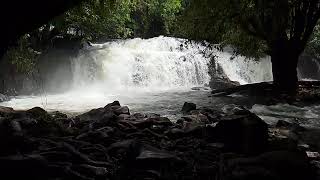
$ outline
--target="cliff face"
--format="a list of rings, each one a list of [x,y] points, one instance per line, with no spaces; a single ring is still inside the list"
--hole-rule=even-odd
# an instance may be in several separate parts
[[[14,43],[17,38],[24,34],[29,32],[47,22],[53,18],[59,15],[70,8],[80,3],[83,0],[45,0],[47,1],[39,0],[31,0],[25,1],[13,0],[8,1],[1,1],[0,4],[1,9],[0,12],[0,21],[1,25],[0,42],[0,57],[4,54],[6,50],[9,45]]]

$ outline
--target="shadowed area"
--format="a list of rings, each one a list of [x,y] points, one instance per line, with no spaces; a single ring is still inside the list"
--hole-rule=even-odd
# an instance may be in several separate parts
[[[59,15],[70,8],[80,3],[83,0],[54,0],[44,1],[38,0],[20,1],[14,0],[12,1],[1,1],[1,9],[0,14],[1,30],[2,32],[0,36],[1,41],[0,44],[0,55],[1,57],[7,48],[7,47],[14,43],[18,37],[46,23],[54,17]]]

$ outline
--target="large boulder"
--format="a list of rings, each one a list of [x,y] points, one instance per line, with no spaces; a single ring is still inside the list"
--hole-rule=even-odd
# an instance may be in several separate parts
[[[222,89],[235,87],[240,85],[240,83],[235,81],[230,80],[228,76],[225,73],[223,69],[215,60],[215,58],[213,58],[209,64],[209,74],[211,77],[209,84],[210,88],[213,89]]]
[[[215,128],[215,135],[216,139],[227,146],[230,150],[246,154],[255,154],[260,153],[266,150],[268,142],[268,125],[256,115],[247,110],[243,109],[238,111],[231,115],[227,115],[221,118],[221,120],[216,124]]]
[[[150,178],[151,176],[155,176],[161,179],[172,179],[178,169],[184,164],[183,160],[176,156],[174,153],[162,150],[135,140],[124,140],[126,141],[117,142],[111,145],[110,146],[108,151],[111,156],[120,157],[123,159],[126,165],[122,167],[123,176],[125,176],[120,179],[124,179],[130,176],[136,177],[138,179]]]
[[[87,122],[89,122],[93,124],[98,127],[100,126],[113,125],[115,124],[118,119],[118,115],[119,115],[122,113],[129,114],[129,109],[126,107],[121,107],[119,102],[118,101],[114,101],[114,102],[107,105],[103,108],[93,109],[90,111],[86,113],[80,115],[76,117],[80,122],[82,124],[87,124]]]
[[[2,115],[2,116],[6,114],[14,112],[14,109],[9,107],[0,106],[0,115]]]
[[[228,78],[220,77],[215,77],[217,78],[212,78],[209,84],[210,88],[213,89],[223,89],[230,88],[238,86],[240,86],[240,83],[236,81],[232,81]]]
[[[193,103],[185,102],[183,106],[181,111],[184,113],[188,113],[193,110],[196,110],[196,104]]]

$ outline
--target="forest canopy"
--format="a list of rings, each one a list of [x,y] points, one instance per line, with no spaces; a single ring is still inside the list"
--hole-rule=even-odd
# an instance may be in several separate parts
[[[22,70],[30,71],[39,55],[51,46],[52,40],[56,38],[73,39],[81,39],[85,41],[104,41],[109,39],[130,38],[138,37],[147,38],[163,35],[179,37],[201,41],[205,40],[222,46],[230,46],[234,48],[235,54],[257,59],[264,56],[269,55],[275,59],[295,59],[273,67],[288,66],[292,61],[292,72],[284,79],[276,78],[283,82],[287,81],[289,76],[296,81],[296,62],[299,56],[303,52],[308,54],[315,58],[319,58],[320,40],[320,28],[317,24],[320,14],[319,10],[320,4],[319,0],[283,0],[279,1],[271,0],[228,0],[224,1],[216,0],[114,0],[84,0],[80,5],[55,18],[46,24],[22,37],[18,42],[16,47],[9,49],[8,56],[13,64],[17,65]],[[286,52],[298,52],[294,57],[286,57]],[[282,63],[282,61],[275,60],[273,64]],[[14,54],[26,54],[20,57]],[[278,77],[287,76],[282,74]],[[277,77],[276,72],[273,77]]]

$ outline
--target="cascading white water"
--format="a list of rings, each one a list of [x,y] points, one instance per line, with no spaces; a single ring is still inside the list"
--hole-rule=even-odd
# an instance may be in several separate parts
[[[242,56],[239,56],[232,58],[232,54],[231,54],[227,52],[216,51],[217,61],[222,68],[223,68],[224,72],[231,80],[239,82],[241,84],[255,83],[267,81],[271,81],[273,80],[272,75],[272,71],[270,57],[266,57],[256,61],[252,59],[248,59]]]
[[[88,87],[105,88],[112,90],[134,89],[141,88],[149,90],[165,90],[184,87],[188,88],[196,86],[202,86],[209,83],[210,79],[208,72],[208,65],[211,57],[204,55],[210,53],[217,56],[217,61],[224,71],[224,72],[231,80],[240,82],[242,84],[272,80],[271,67],[270,59],[265,58],[258,62],[247,60],[243,57],[237,57],[230,61],[232,54],[225,52],[221,52],[215,49],[210,49],[205,45],[198,43],[186,43],[187,40],[160,36],[160,37],[145,40],[137,38],[129,40],[109,42],[104,44],[95,44],[83,52],[74,61],[74,88]]]
[[[186,40],[166,37],[159,37],[146,40],[140,39],[135,39],[111,42],[103,44],[95,44],[90,48],[81,53],[74,61],[74,88],[80,88],[84,86],[89,87],[104,88],[117,91],[127,89],[127,90],[141,88],[145,90],[165,90],[184,87],[188,88],[196,86],[202,86],[209,82],[210,78],[208,71],[208,65],[210,58],[204,56],[203,52],[206,47],[198,44],[185,44]]]
[[[187,40],[162,36],[149,39],[134,39],[114,41],[101,44],[94,44],[86,48],[72,61],[73,79],[73,86],[69,91],[62,94],[55,94],[51,95],[15,97],[10,101],[2,103],[0,105],[12,107],[16,109],[27,109],[35,106],[39,106],[51,111],[60,110],[58,111],[78,113],[86,111],[94,108],[101,107],[110,102],[118,100],[123,104],[128,105],[133,111],[144,112],[156,112],[163,115],[174,114],[179,113],[181,107],[185,101],[194,102],[198,104],[202,104],[215,103],[207,95],[211,92],[197,91],[191,91],[190,87],[203,86],[209,83],[210,79],[208,71],[208,65],[213,55],[217,56],[216,62],[221,66],[224,72],[231,80],[240,82],[241,84],[271,80],[271,75],[270,64],[266,58],[259,62],[247,61],[242,57],[237,57],[230,61],[231,54],[227,52],[219,52],[218,50],[209,48],[205,43],[187,43]]]

